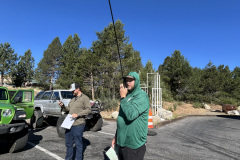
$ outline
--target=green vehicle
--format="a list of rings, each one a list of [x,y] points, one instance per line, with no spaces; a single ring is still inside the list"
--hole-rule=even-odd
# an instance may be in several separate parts
[[[32,90],[27,90],[21,89],[15,90],[11,90],[10,93],[6,87],[0,87],[0,147],[4,147],[4,149],[8,149],[10,153],[18,151],[22,149],[26,146],[28,139],[28,124],[26,123],[26,119],[30,119],[32,117],[34,109],[34,91]]]

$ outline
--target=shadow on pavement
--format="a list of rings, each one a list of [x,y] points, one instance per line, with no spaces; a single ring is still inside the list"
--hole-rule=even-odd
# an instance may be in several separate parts
[[[240,116],[238,115],[217,115],[217,117],[227,118],[240,120]]]

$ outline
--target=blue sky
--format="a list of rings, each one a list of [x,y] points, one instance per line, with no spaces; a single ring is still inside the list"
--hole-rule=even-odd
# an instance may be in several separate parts
[[[159,65],[163,63],[165,58],[170,55],[176,50],[180,50],[182,54],[189,61],[191,66],[203,69],[210,60],[215,66],[223,65],[228,65],[232,71],[236,66],[240,67],[240,55],[239,51],[240,43],[240,0],[111,0],[112,7],[115,21],[119,19],[125,24],[124,28],[132,43],[135,50],[139,51],[144,66],[149,59],[153,63],[153,67],[157,69]],[[0,43],[9,42],[18,55],[22,55],[30,48],[35,61],[35,68],[42,57],[44,52],[55,37],[59,37],[62,44],[64,43],[68,36],[77,33],[81,39],[82,43],[80,47],[90,48],[93,41],[97,40],[95,32],[100,32],[112,22],[108,1],[109,0],[9,0],[1,1],[0,10],[1,19],[0,26]]]

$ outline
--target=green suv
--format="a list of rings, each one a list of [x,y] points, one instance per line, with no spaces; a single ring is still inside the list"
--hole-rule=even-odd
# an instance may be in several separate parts
[[[26,90],[22,89],[7,91],[9,90],[5,87],[0,87],[0,147],[4,147],[5,149],[7,148],[10,153],[18,151],[24,148],[27,143],[28,139],[28,125],[25,120],[31,118],[33,114],[34,108],[34,91],[32,90]],[[11,92],[11,94],[8,93]]]

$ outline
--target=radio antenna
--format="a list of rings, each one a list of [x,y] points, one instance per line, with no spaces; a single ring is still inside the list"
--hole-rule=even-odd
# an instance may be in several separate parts
[[[113,25],[115,34],[116,41],[117,45],[118,53],[120,64],[122,76],[123,78],[123,72],[122,67],[120,54],[118,40],[116,32],[114,20],[113,16],[112,9],[111,5],[110,0],[107,1],[109,1],[109,5],[111,13]]]

